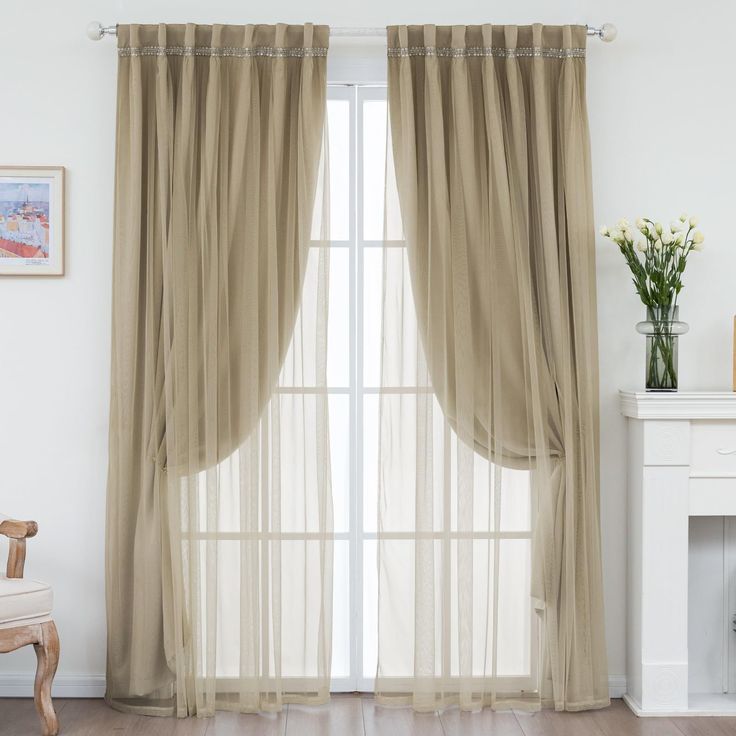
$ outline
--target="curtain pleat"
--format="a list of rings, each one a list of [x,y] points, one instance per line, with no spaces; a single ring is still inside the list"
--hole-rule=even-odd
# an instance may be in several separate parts
[[[379,518],[379,658],[377,688],[380,698],[429,711],[454,702],[465,708],[509,704],[576,710],[609,704],[603,620],[599,522],[597,342],[591,179],[585,91],[585,28],[581,26],[428,26],[388,27],[388,99],[398,204],[387,197],[387,219],[398,205],[406,234],[406,248],[385,248],[384,263]]]
[[[327,242],[326,56],[329,30],[323,26],[204,26],[190,25],[118,26],[119,54],[111,408],[107,538],[108,702],[144,713],[210,715],[216,707],[245,711],[279,709],[285,701],[323,701],[328,695],[330,662],[332,519],[325,353],[329,264],[328,249],[311,244],[314,216],[320,242]],[[281,572],[301,565],[304,583],[285,592]]]

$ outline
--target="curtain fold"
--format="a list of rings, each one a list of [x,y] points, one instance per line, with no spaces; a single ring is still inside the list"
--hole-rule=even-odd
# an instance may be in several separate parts
[[[324,26],[203,26],[189,25],[118,26],[119,53],[114,253],[112,374],[107,528],[108,702],[145,713],[209,715],[218,707],[246,710],[277,709],[290,700],[322,700],[329,694],[332,513],[325,367],[328,273],[327,227],[326,68],[328,29]],[[281,569],[302,568],[304,583],[288,591],[282,589]],[[317,247],[311,242],[314,215]]]
[[[505,703],[548,703],[568,711],[609,704],[603,620],[598,487],[598,407],[595,273],[589,145],[585,93],[585,26],[401,26],[388,28],[388,92],[393,164],[407,247],[385,249],[382,376],[381,427],[381,481],[379,505],[379,695],[429,710],[454,702],[465,708]],[[392,597],[402,592],[412,622],[402,621]],[[542,626],[528,612],[534,597]],[[393,217],[388,183],[387,218]]]

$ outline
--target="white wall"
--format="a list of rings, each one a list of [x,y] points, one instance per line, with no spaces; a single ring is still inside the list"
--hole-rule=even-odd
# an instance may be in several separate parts
[[[229,0],[68,0],[4,3],[0,28],[0,163],[67,166],[67,275],[60,279],[0,278],[0,508],[7,514],[37,518],[42,532],[29,546],[28,573],[54,582],[63,649],[58,682],[72,684],[105,673],[104,524],[109,373],[112,196],[116,56],[113,41],[89,42],[84,35],[87,22],[320,22],[338,26],[370,26],[411,22],[460,23],[615,22],[621,35],[613,45],[591,41],[588,65],[596,215],[598,223],[645,214],[666,221],[685,210],[699,214],[706,237],[706,252],[694,257],[686,274],[681,313],[692,329],[681,341],[681,387],[691,389],[730,388],[731,318],[736,312],[736,253],[731,232],[731,215],[736,202],[735,88],[732,28],[736,23],[736,5],[709,0],[699,2],[623,0],[503,0],[489,5],[475,0],[348,3],[343,0],[274,0],[260,4]],[[624,423],[617,411],[617,388],[642,386],[644,344],[632,327],[642,314],[618,250],[601,241],[598,256],[602,446],[602,513],[609,669],[613,676],[625,673],[625,564],[626,556]],[[34,671],[33,652],[24,651],[0,657],[0,688],[13,673]]]

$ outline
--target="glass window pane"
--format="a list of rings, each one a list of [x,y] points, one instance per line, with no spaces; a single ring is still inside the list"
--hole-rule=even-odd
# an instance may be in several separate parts
[[[279,493],[281,520],[280,531],[294,533],[320,531],[322,514],[319,484],[322,470],[318,465],[318,439],[314,430],[318,421],[318,413],[323,407],[323,401],[327,401],[330,421],[335,422],[335,432],[345,432],[347,428],[347,412],[339,410],[341,396],[327,397],[323,394],[284,393],[278,396],[278,400],[271,403],[270,412],[272,427],[278,420],[278,447],[273,447],[270,452],[279,454],[279,474],[269,474],[270,493]],[[332,475],[337,491],[333,490],[333,499],[344,486],[344,482]],[[333,456],[340,448],[331,445],[330,450]],[[341,468],[336,458],[335,471],[340,472]],[[255,447],[260,452],[262,447]]]
[[[377,547],[377,540],[365,540],[363,544],[363,609],[362,613],[363,619],[363,655],[362,664],[363,678],[374,678],[376,674],[377,662],[378,596]]]
[[[472,639],[472,671],[474,676],[486,677],[493,672],[493,639],[494,615],[498,618],[496,664],[498,677],[527,677],[531,674],[532,622],[533,613],[530,595],[530,557],[531,541],[527,539],[501,539],[497,548],[492,540],[468,540],[451,542],[451,632],[451,667],[453,675],[459,675],[458,631],[469,626]],[[499,554],[498,607],[494,614],[493,581],[494,557],[497,549]],[[472,601],[472,614],[459,608],[462,592],[470,594]],[[467,558],[461,565],[460,560],[463,555]]]
[[[350,438],[351,432],[349,410],[349,395],[330,395],[329,400],[330,449],[334,526],[334,532],[348,532],[350,527],[350,496],[351,492],[350,475]]]
[[[279,380],[279,386],[287,387],[306,386],[316,386],[315,368],[316,363],[315,352],[317,344],[317,301],[319,297],[319,285],[320,261],[330,250],[318,247],[310,247],[308,253],[301,298],[300,308],[296,319],[290,345],[283,363]]]
[[[504,539],[500,541],[499,600],[504,603],[498,608],[498,676],[520,676],[529,675],[531,671],[532,633],[532,618],[536,616],[533,612],[531,599],[529,594],[531,583],[531,541],[527,539]]]
[[[321,611],[321,581],[322,552],[320,542],[313,540],[285,540],[279,543],[280,561],[279,580],[290,582],[280,586],[282,623],[280,648],[282,674],[286,677],[316,677],[319,671],[319,642],[322,624]],[[200,577],[200,620],[203,628],[210,617],[216,616],[217,624],[216,654],[217,658],[217,677],[233,678],[236,685],[238,676],[257,676],[255,671],[242,672],[241,667],[241,636],[243,607],[239,596],[233,596],[231,588],[226,585],[219,586],[215,611],[208,615],[205,574]],[[349,605],[349,551],[347,542],[336,542],[334,555],[335,587],[333,597],[333,673],[336,677],[349,675],[350,630]],[[217,544],[216,563],[219,580],[240,580],[244,568],[263,543],[256,541],[220,540]],[[199,557],[202,564],[208,559],[207,542],[199,544]],[[265,585],[274,584],[273,569],[266,571]],[[207,667],[206,646],[202,651],[201,671]],[[272,656],[268,667],[274,672],[275,663]]]
[[[332,658],[332,670],[331,674],[332,678],[346,677],[350,676],[350,653],[351,643],[350,620],[350,581],[351,575],[349,542],[345,540],[339,540],[334,543],[333,604]]]
[[[281,568],[280,580],[281,650],[281,672],[284,677],[316,677],[320,667],[320,638],[323,630],[321,573],[323,562],[323,551],[321,542],[317,540],[295,540],[283,540],[279,545]],[[340,549],[335,544],[335,570],[339,569]],[[270,668],[273,673],[275,665],[272,658]],[[340,631],[340,639],[345,637]]]
[[[372,248],[363,250],[363,380],[364,386],[375,387],[380,386],[381,370],[382,292],[383,266],[383,249]]]
[[[327,99],[327,117],[329,148],[329,200],[327,204],[329,215],[329,232],[323,233],[322,220],[324,202],[320,195],[324,190],[324,183],[322,179],[325,152],[323,150],[319,170],[320,178],[317,185],[311,232],[311,239],[319,240],[326,236],[332,240],[347,241],[350,236],[350,132],[350,104],[348,100],[336,99]]]
[[[383,240],[384,228],[385,160],[386,151],[387,105],[386,100],[365,100],[362,107],[363,125],[363,149],[362,153],[363,183],[363,238],[367,240]]]
[[[529,471],[506,468],[496,468],[496,472],[501,472],[501,502],[500,527],[502,532],[521,532],[526,531],[531,534],[531,475]]]
[[[350,383],[350,346],[351,342],[350,325],[350,301],[349,252],[347,248],[331,248],[330,253],[330,265],[328,323],[327,377],[327,386],[332,387],[348,387]]]
[[[364,395],[363,407],[363,530],[367,532],[377,532],[378,469],[378,451],[379,433],[378,429],[379,409],[379,396],[375,394]]]
[[[217,615],[216,671],[219,678],[237,678],[240,673],[241,605],[239,596],[232,595],[232,589],[228,586],[218,586]],[[244,554],[251,551],[253,545],[234,540],[224,541],[217,542],[217,573],[220,580],[232,579],[239,582],[241,574],[241,560]],[[205,593],[200,600],[200,621],[207,622],[207,597]],[[206,592],[206,573],[200,577],[200,584]],[[200,546],[202,554],[200,559],[206,559],[206,548],[203,541]]]
[[[350,296],[349,291],[349,253],[347,248],[334,248],[326,249],[315,246],[310,248],[302,291],[302,303],[297,318],[290,345],[283,364],[278,385],[285,387],[316,386],[314,351],[317,345],[317,308],[320,254],[328,253],[330,274],[329,281],[328,314],[327,383],[330,387],[349,387],[350,332],[349,317]]]
[[[360,176],[362,180],[363,239],[367,241],[382,241],[384,237],[384,229],[389,240],[398,241],[403,237],[395,180],[395,174],[392,160],[386,161],[387,129],[388,125],[386,100],[364,100],[362,106],[362,155]],[[388,215],[384,218],[384,208],[387,200],[389,205]]]
[[[428,385],[428,374],[422,351],[416,320],[414,303],[409,275],[406,249],[402,247],[374,248],[363,248],[363,316],[364,320],[363,357],[364,386],[377,387],[381,385],[381,357],[384,350],[384,384],[390,387]],[[384,269],[386,274],[385,289],[385,301],[390,307],[383,318]]]
[[[330,219],[330,231],[329,235],[331,240],[347,241],[349,238],[350,224],[350,106],[348,100],[327,100],[328,117],[330,168],[330,201],[329,205]]]

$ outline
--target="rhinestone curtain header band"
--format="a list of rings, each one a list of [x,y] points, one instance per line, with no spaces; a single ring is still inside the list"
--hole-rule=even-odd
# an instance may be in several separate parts
[[[326,57],[329,49],[320,47],[245,47],[143,46],[141,47],[122,47],[118,49],[119,57],[170,56],[183,56],[251,58],[255,57],[290,58]],[[387,49],[389,58],[418,57],[459,58],[478,57],[513,58],[545,58],[560,59],[585,57],[585,48],[561,49],[557,48],[523,47],[509,49],[494,47],[468,47],[464,48],[442,47],[396,47]]]
[[[118,52],[120,57],[169,56],[182,56],[250,58],[257,57],[286,58],[299,58],[326,57],[329,49],[320,47],[211,47],[177,46],[166,47],[162,46],[143,46],[141,47],[119,47]]]
[[[474,57],[517,58],[527,57],[560,59],[573,58],[585,58],[585,48],[572,48],[568,49],[533,47],[504,48],[494,47],[468,47],[464,48],[444,47],[396,47],[387,49],[389,58],[420,57],[463,58]]]

